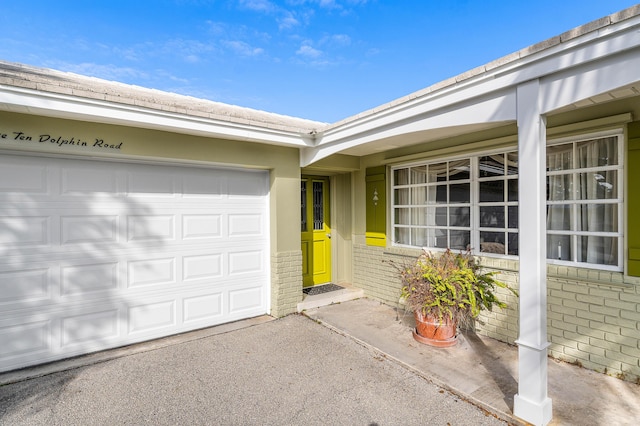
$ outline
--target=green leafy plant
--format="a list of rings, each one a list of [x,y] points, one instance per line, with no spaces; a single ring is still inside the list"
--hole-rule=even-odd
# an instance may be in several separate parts
[[[435,253],[425,252],[412,262],[401,266],[396,265],[403,285],[401,295],[407,307],[415,312],[422,310],[422,314],[438,318],[441,324],[446,317],[458,324],[462,324],[478,317],[482,310],[492,310],[494,305],[504,309],[507,305],[499,300],[495,292],[498,287],[508,289],[516,294],[514,290],[495,278],[496,272],[482,270],[476,259],[468,252],[455,253],[448,249],[442,253]]]

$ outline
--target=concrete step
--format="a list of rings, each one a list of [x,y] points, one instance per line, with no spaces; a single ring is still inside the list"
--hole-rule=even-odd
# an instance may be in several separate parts
[[[342,285],[339,285],[344,288],[340,290],[332,291],[315,295],[304,295],[303,301],[297,304],[297,311],[302,312],[306,310],[328,305],[350,301],[364,297],[364,290]]]

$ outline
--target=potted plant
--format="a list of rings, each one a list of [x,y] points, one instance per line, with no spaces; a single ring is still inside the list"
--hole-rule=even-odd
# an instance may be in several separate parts
[[[396,266],[403,284],[401,296],[407,308],[414,312],[416,323],[416,328],[413,333],[415,339],[420,342],[440,347],[454,346],[457,342],[457,326],[476,319],[482,310],[491,310],[495,304],[503,309],[507,305],[498,299],[495,293],[496,287],[505,288],[516,293],[505,284],[495,279],[496,272],[483,271],[477,261],[469,252],[455,253],[448,249],[442,253],[431,253],[426,251],[412,262],[402,266]]]

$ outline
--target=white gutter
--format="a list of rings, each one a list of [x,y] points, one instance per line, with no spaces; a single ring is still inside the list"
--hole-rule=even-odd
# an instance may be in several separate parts
[[[288,130],[274,127],[269,127],[268,123],[247,120],[246,124],[237,122],[152,109],[136,106],[36,90],[0,85],[0,109],[21,113],[38,114],[46,116],[76,120],[98,122],[181,133],[201,136],[271,144],[302,148],[314,145],[312,136],[299,130]]]

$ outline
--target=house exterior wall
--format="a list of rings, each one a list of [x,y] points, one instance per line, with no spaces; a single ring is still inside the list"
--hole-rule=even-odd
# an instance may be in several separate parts
[[[547,326],[548,338],[550,342],[549,355],[554,358],[634,382],[640,381],[640,279],[627,277],[619,273],[553,266],[549,266],[547,282],[548,317]],[[390,247],[386,248],[356,244],[354,248],[354,286],[364,289],[366,296],[394,307],[403,308],[399,303],[401,285],[393,264],[400,264],[420,254],[420,250]],[[495,308],[492,312],[483,311],[477,322],[475,332],[513,345],[518,337],[518,299],[506,290],[498,289],[499,297],[508,304],[506,309]],[[498,272],[497,278],[518,290],[518,262],[484,257],[481,261],[482,266]]]
[[[640,381],[640,278],[629,276],[619,272],[549,264],[547,268],[547,331],[550,344],[548,352],[551,357],[634,382]],[[394,266],[414,258],[421,253],[420,249],[395,246],[389,240],[386,247],[378,247],[366,243],[362,226],[356,226],[353,251],[354,267],[354,286],[364,289],[366,296],[395,307],[399,306],[401,285]],[[498,289],[500,296],[509,306],[505,309],[496,308],[491,312],[483,312],[475,325],[477,333],[514,345],[519,333],[519,299],[506,290]],[[483,256],[480,261],[483,266],[498,273],[498,279],[518,290],[518,259]],[[592,111],[588,114],[572,114],[554,118],[549,133],[558,134],[560,130],[573,134],[602,130],[611,126],[585,130],[580,126],[578,118],[598,119],[598,112]],[[455,140],[447,148],[445,142],[433,144],[439,151],[431,151],[424,145],[424,158],[434,158],[434,152],[444,156],[455,150],[464,152],[464,146]],[[355,209],[355,224],[364,223],[366,201],[359,196]],[[363,172],[354,173],[354,189],[356,193],[364,193],[365,177]],[[364,159],[363,163],[367,168],[390,162],[378,154]],[[496,147],[477,140],[472,144],[474,152]],[[625,205],[625,220],[635,224],[637,211],[628,211]],[[414,147],[402,153],[415,160],[420,148]],[[629,192],[634,184],[625,178],[625,189]],[[389,205],[391,205],[390,182],[387,182]],[[634,110],[626,101],[623,108]],[[625,125],[617,124],[618,128],[626,129]],[[610,111],[617,111],[614,105]]]
[[[89,157],[130,161],[142,160],[163,163],[191,164],[220,167],[238,167],[268,170],[270,175],[270,206],[271,294],[271,313],[276,316],[282,316],[296,311],[296,304],[302,300],[302,287],[301,274],[302,264],[299,233],[300,208],[290,208],[299,202],[300,180],[299,155],[297,149],[245,142],[215,139],[121,126],[77,121],[5,112],[0,112],[0,150],[33,153],[39,155],[61,155],[73,157]],[[82,146],[52,142],[59,137],[63,140],[86,141],[88,146]],[[93,146],[97,138],[114,148]],[[42,143],[40,134],[52,136]],[[17,138],[20,133],[32,140]]]

